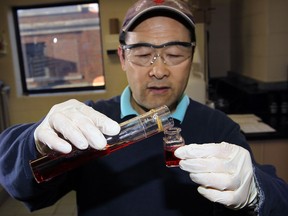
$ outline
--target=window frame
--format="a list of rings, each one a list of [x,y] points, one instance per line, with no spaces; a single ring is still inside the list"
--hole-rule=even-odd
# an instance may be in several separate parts
[[[16,44],[20,74],[21,85],[22,95],[38,95],[43,94],[64,93],[86,92],[88,91],[102,91],[106,89],[106,81],[105,72],[104,55],[103,38],[102,29],[101,22],[102,24],[101,17],[100,0],[87,0],[81,1],[71,1],[59,3],[47,3],[19,6],[12,6],[12,13],[14,25]],[[27,78],[26,73],[28,73],[25,64],[25,58],[24,53],[22,47],[23,45],[21,39],[20,28],[17,11],[19,10],[32,9],[36,9],[49,7],[53,7],[70,6],[82,4],[82,5],[87,4],[91,4],[93,3],[97,3],[99,8],[99,14],[98,12],[99,20],[99,32],[100,38],[101,54],[101,58],[97,60],[101,61],[102,69],[103,81],[104,81],[103,85],[94,86],[92,83],[88,86],[71,87],[49,88],[29,89],[27,85]]]

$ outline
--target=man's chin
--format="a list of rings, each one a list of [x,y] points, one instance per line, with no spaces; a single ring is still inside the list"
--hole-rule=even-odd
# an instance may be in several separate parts
[[[143,106],[141,106],[143,110],[146,109],[144,110],[149,110],[154,109],[160,107],[164,105],[168,105],[164,102],[158,102],[154,103],[150,103],[146,104]]]
[[[137,103],[136,101],[132,102],[132,105],[135,110],[140,114],[148,111],[152,109],[154,109],[160,107],[164,105],[168,106],[171,110],[171,107],[173,110],[173,107],[169,101],[164,99],[165,98],[156,98],[152,97],[154,98],[150,98],[145,101],[141,103]]]

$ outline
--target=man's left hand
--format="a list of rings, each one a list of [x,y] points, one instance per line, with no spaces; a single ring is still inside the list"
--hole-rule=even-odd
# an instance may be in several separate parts
[[[180,164],[180,168],[190,173],[190,179],[201,186],[198,187],[198,192],[211,201],[220,203],[230,208],[236,209],[240,209],[246,206],[251,206],[257,198],[257,189],[255,184],[253,168],[250,153],[245,149],[236,145],[223,142],[222,143],[198,144],[191,144],[178,148],[175,152],[175,156],[181,159]]]

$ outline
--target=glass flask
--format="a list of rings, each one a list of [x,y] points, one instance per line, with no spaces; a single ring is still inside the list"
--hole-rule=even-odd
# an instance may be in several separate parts
[[[32,170],[35,180],[39,183],[49,180],[63,173],[76,168],[92,160],[109,154],[117,150],[121,149],[134,143],[166,130],[173,126],[174,122],[170,112],[167,106],[163,106],[156,109],[153,109],[148,112],[131,119],[120,124],[121,129],[118,135],[114,136],[106,137],[107,141],[106,147],[102,150],[97,150],[93,148],[82,150],[74,148],[69,154],[65,154],[53,151],[37,159],[30,161],[30,166]]]

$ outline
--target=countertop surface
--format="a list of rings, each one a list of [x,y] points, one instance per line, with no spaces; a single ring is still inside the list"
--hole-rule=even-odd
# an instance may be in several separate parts
[[[288,115],[269,115],[265,116],[260,116],[264,123],[268,124],[270,126],[276,130],[275,132],[259,133],[253,133],[245,134],[245,135],[248,140],[263,139],[287,139],[288,137]]]

